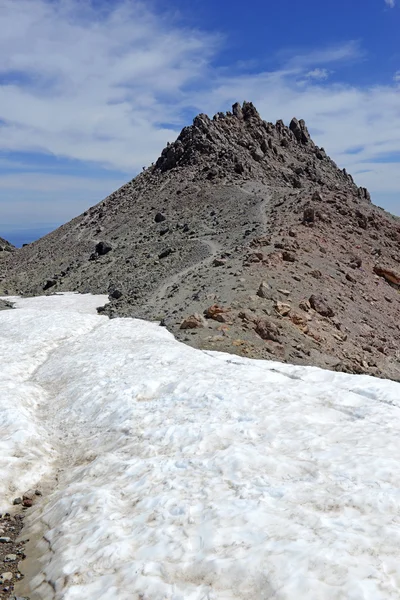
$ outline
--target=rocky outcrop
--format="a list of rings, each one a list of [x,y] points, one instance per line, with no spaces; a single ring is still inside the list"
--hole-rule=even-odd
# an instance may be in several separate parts
[[[290,123],[289,128],[293,133],[297,141],[303,145],[312,144],[312,141],[304,120],[300,119],[299,121],[294,117]]]
[[[0,237],[0,252],[12,252],[16,250],[15,246],[14,246],[9,242],[3,238]]]

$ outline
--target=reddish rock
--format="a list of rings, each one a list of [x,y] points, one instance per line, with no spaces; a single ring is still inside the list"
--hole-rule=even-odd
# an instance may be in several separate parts
[[[180,329],[189,329],[204,328],[206,325],[205,319],[200,314],[196,313],[193,313],[195,314],[189,316],[184,319],[180,326]]]
[[[204,314],[206,318],[215,320],[219,322],[225,323],[229,321],[229,317],[228,315],[229,309],[220,306],[215,304],[204,310]]]
[[[376,265],[374,268],[374,272],[379,276],[385,279],[387,282],[396,287],[400,287],[400,274],[397,273],[393,270],[389,268]]]

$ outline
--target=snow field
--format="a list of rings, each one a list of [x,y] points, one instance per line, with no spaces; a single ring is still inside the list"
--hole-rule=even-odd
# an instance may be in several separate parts
[[[399,597],[400,581],[400,410],[400,385],[393,382],[199,351],[180,344],[159,325],[131,319],[108,319],[87,313],[105,301],[94,297],[71,295],[20,300],[18,310],[0,312],[1,373],[0,378],[0,423],[3,476],[0,489],[2,505],[10,501],[10,485],[15,495],[37,484],[43,476],[58,472],[58,484],[33,512],[27,526],[43,533],[47,541],[38,547],[42,568],[32,582],[32,598],[76,600],[189,600],[278,599],[381,600]]]

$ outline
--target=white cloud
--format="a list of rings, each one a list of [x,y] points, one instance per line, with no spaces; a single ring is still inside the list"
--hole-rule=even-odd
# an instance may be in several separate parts
[[[163,146],[172,133],[160,123],[176,124],[180,116],[175,106],[186,86],[202,78],[209,59],[218,44],[217,36],[176,27],[163,18],[156,18],[140,3],[133,0],[114,4],[113,9],[101,14],[89,3],[72,0],[49,2],[42,0],[0,0],[0,12],[2,16],[2,32],[0,46],[2,83],[0,87],[0,149],[42,151],[83,160],[94,160],[104,165],[123,168],[132,172],[154,159],[154,148]]]
[[[0,151],[30,151],[48,153],[123,171],[125,180],[156,159],[167,140],[172,141],[195,112],[215,112],[228,109],[233,102],[245,99],[253,101],[265,120],[282,118],[287,122],[294,116],[305,118],[317,143],[323,146],[339,165],[355,172],[357,183],[368,186],[375,195],[400,192],[398,163],[383,163],[376,160],[393,153],[400,153],[400,90],[396,84],[365,88],[326,81],[331,66],[339,79],[339,66],[364,57],[359,43],[352,41],[328,48],[293,54],[280,53],[277,58],[282,65],[279,70],[246,74],[214,68],[210,65],[221,43],[221,37],[179,27],[166,17],[156,16],[142,4],[134,0],[111,4],[112,8],[99,15],[91,3],[72,0],[49,2],[45,0],[0,0],[2,19],[2,35],[0,39]],[[30,198],[38,213],[44,214],[53,199],[51,210],[55,218],[69,218],[100,199],[123,182],[112,179],[107,182],[49,174],[15,175],[0,178],[0,188],[20,203],[19,211],[28,220],[26,209]],[[17,215],[17,204],[12,202],[7,210],[9,219],[13,210]],[[4,204],[0,204],[0,222],[4,222]],[[347,151],[360,146],[360,153],[352,154]],[[67,201],[73,191],[74,205]],[[37,215],[35,221],[44,221],[43,216]]]
[[[394,8],[395,7],[396,1],[394,0],[385,0],[386,5],[390,7],[390,8]]]
[[[393,79],[396,83],[400,83],[400,70],[399,70],[394,74]]]
[[[325,80],[327,79],[329,75],[329,71],[327,69],[323,68],[316,68],[304,74],[306,75],[304,76],[309,79],[320,80]]]

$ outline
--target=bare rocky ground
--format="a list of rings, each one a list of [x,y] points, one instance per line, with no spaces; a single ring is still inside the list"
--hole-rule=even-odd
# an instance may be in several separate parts
[[[288,128],[279,120],[275,125],[262,120],[251,102],[210,119],[204,114],[195,118],[192,126],[183,129],[177,141],[166,146],[157,162],[102,202],[45,237],[17,251],[10,249],[0,252],[0,293],[32,295],[70,290],[110,294],[111,304],[99,309],[112,317],[129,316],[161,321],[179,339],[195,347],[357,373],[364,373],[400,380],[400,220],[372,204],[367,190],[356,186],[351,176],[341,169],[310,138],[304,122],[293,119]]]
[[[23,527],[23,511],[28,507],[23,507],[21,502],[21,510],[13,513],[0,514],[0,600],[27,600],[26,598],[14,595],[15,587],[23,578],[23,575],[19,569],[19,564],[25,557],[25,544],[26,540],[19,538]]]

